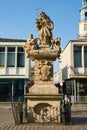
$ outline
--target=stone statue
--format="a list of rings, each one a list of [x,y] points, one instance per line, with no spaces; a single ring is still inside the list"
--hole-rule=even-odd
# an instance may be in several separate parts
[[[53,48],[53,50],[58,51],[60,53],[61,52],[60,43],[60,38],[56,38],[56,39],[51,40]]]
[[[35,64],[36,62],[35,66],[35,70],[34,68],[35,72],[35,78],[36,76],[35,80],[40,80],[45,81],[49,80],[52,74],[51,69],[52,71],[52,67],[51,63],[45,60],[46,61],[41,60],[43,61],[36,61]]]
[[[56,58],[59,58],[61,50],[60,45],[60,38],[53,39],[52,36],[52,30],[54,27],[53,23],[49,17],[43,12],[40,13],[40,18],[38,19],[36,19],[36,26],[39,31],[39,35],[35,38],[34,39],[32,34],[30,34],[29,38],[25,44],[24,47],[25,51],[26,49],[27,57],[32,59],[35,63],[34,70],[34,81],[36,81],[36,84],[42,83],[42,84],[47,82],[48,81],[49,85],[53,80],[53,60],[54,62]]]
[[[40,19],[36,19],[36,26],[37,28],[40,32],[39,37],[38,35],[38,39],[40,40],[41,45],[51,44],[52,34],[51,30],[52,30],[54,26],[53,27],[53,23],[49,17],[43,12],[41,12],[40,17]]]
[[[39,35],[34,39],[32,34],[30,35],[28,40],[27,41],[24,46],[24,48],[27,54],[27,57],[34,61],[35,62],[33,74],[33,79],[32,78],[30,79],[34,80],[34,84],[29,89],[29,93],[25,94],[26,100],[27,98],[27,105],[29,109],[28,110],[29,122],[38,122],[43,123],[47,122],[48,123],[52,122],[57,123],[59,122],[60,124],[60,117],[57,115],[60,115],[60,107],[56,107],[59,106],[60,106],[60,100],[62,99],[62,95],[58,95],[59,91],[57,87],[54,86],[53,71],[53,64],[56,59],[56,58],[60,58],[60,54],[61,50],[60,45],[60,38],[53,39],[52,36],[52,30],[54,27],[53,23],[49,17],[43,12],[40,13],[40,18],[36,19],[36,26],[39,31]],[[46,102],[47,104],[47,105],[45,104]],[[36,112],[35,110],[36,108]],[[42,104],[39,104],[40,103]],[[39,107],[36,107],[37,106]]]
[[[44,81],[49,80],[51,76],[51,72],[52,66],[48,63],[50,62],[46,61],[44,62],[46,63],[42,64],[41,71],[41,75],[40,79]]]
[[[37,49],[37,38],[35,39],[33,38],[33,34],[30,34],[29,38],[24,46],[24,48],[25,48],[27,53],[27,57],[30,58],[30,51],[33,50]]]

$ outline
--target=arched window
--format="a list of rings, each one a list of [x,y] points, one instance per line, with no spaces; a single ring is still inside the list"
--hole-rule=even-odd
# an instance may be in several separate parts
[[[85,12],[85,20],[87,20],[87,12]]]

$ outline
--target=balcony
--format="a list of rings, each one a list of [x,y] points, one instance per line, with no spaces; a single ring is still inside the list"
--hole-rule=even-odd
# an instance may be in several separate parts
[[[85,72],[85,68],[83,67],[75,67],[74,69],[74,73],[80,74],[84,74]]]

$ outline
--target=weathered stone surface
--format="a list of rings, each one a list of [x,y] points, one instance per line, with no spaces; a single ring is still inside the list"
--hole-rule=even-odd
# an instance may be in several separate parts
[[[58,88],[54,87],[56,86],[50,85],[33,85],[35,86],[31,87],[29,92],[35,94],[58,94]]]

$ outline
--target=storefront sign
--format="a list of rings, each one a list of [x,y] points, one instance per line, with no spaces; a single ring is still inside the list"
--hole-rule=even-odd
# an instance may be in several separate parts
[[[79,91],[80,92],[85,92],[85,89],[84,88],[80,88]]]

